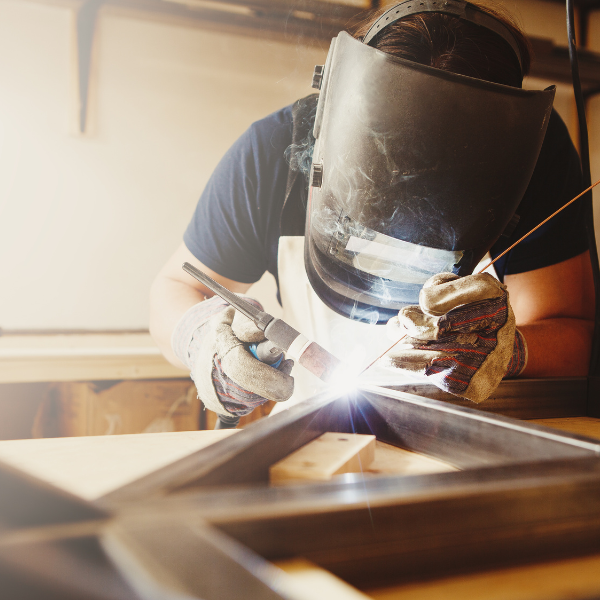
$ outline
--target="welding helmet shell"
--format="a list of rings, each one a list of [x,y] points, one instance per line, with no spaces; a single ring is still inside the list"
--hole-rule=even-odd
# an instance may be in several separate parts
[[[322,301],[336,312],[352,319],[384,323],[405,305],[418,304],[419,291],[426,280],[436,273],[447,271],[468,276],[509,224],[529,182],[543,141],[554,98],[554,87],[539,91],[530,91],[467,77],[398,58],[373,48],[342,31],[332,42],[324,69],[314,128],[315,144],[312,163],[305,240],[305,265],[311,285]]]

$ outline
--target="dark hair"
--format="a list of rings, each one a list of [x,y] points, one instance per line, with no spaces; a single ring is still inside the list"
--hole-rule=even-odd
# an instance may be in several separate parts
[[[521,88],[523,76],[528,75],[531,59],[531,48],[527,38],[509,15],[498,8],[492,8],[475,3],[470,3],[500,21],[513,35],[521,54],[522,68],[509,44],[499,35],[488,29],[452,15],[430,12],[410,15],[385,28],[371,41],[370,45],[392,55],[418,63],[488,81]],[[353,34],[361,41],[371,26],[386,9],[371,14],[367,20],[359,25]]]

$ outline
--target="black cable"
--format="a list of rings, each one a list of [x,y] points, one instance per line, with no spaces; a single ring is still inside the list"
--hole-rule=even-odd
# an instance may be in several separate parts
[[[567,29],[569,41],[569,54],[571,66],[574,93],[578,116],[580,145],[580,156],[582,167],[584,189],[591,185],[591,175],[588,134],[585,109],[585,101],[582,94],[576,43],[574,8],[573,0],[566,0],[567,24]],[[600,376],[600,339],[598,328],[600,321],[600,270],[594,228],[593,215],[592,190],[583,196],[582,200],[585,204],[584,211],[591,263],[593,272],[595,295],[595,321],[589,370],[589,376]]]

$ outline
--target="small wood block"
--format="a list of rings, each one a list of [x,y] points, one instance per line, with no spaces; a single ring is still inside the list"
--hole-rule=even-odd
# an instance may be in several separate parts
[[[324,569],[302,558],[296,558],[291,560],[281,561],[274,564],[288,576],[277,580],[279,590],[288,593],[290,598],[297,600],[313,600],[317,598],[332,600],[370,600],[370,596],[364,594]]]
[[[328,432],[317,438],[270,467],[270,480],[272,484],[287,483],[305,481],[326,481],[339,474],[361,472],[367,469],[374,459],[376,438],[372,435],[350,434]]]

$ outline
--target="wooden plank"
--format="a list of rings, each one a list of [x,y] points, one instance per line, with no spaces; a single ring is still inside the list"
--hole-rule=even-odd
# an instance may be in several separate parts
[[[557,429],[568,432],[593,438],[600,439],[600,419],[589,417],[575,417],[571,418],[539,419],[529,421],[529,422]]]
[[[360,473],[370,465],[375,456],[375,435],[343,434],[332,432],[326,432],[320,436],[271,466],[269,470],[271,484],[283,484],[306,481],[329,481],[333,476],[345,473]]]
[[[387,476],[392,475],[419,475],[431,473],[440,473],[458,470],[453,466],[440,460],[428,457],[424,455],[393,446],[377,440],[375,450],[375,458],[365,471],[365,473],[376,475],[383,475]]]
[[[220,430],[166,433],[156,433],[113,436],[98,436],[0,441],[0,460],[42,480],[87,500],[93,500],[139,478],[233,434],[237,430]]]
[[[288,577],[282,580],[283,586],[282,592],[287,592],[295,600],[314,600],[318,598],[330,600],[368,600],[369,597],[335,576],[328,571],[319,567],[313,563],[304,559],[297,558],[285,561],[276,562],[275,566],[283,570]]]
[[[89,380],[141,379],[174,378],[188,377],[188,373],[171,365],[162,355],[149,334],[92,334],[72,335],[61,335],[32,336],[26,335],[0,335],[0,383],[84,381]]]
[[[373,590],[368,590],[369,596],[375,600],[579,600],[599,597],[600,593],[600,554],[586,557],[491,571],[466,576],[446,578],[441,580]]]

